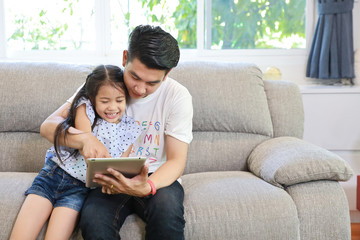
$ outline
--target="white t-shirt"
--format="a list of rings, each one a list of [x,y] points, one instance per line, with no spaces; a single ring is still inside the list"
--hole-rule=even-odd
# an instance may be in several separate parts
[[[178,82],[168,77],[153,94],[141,99],[130,99],[127,106],[126,115],[131,116],[142,128],[142,133],[137,141],[133,142],[133,148],[130,156],[143,156],[147,157],[149,164],[149,172],[155,172],[162,164],[166,162],[165,135],[169,135],[181,141],[189,144],[192,140],[192,125],[193,111],[192,98],[188,90]],[[71,102],[74,96],[67,101]]]
[[[133,143],[134,148],[130,156],[147,156],[149,163],[149,172],[153,172],[159,168],[166,160],[165,141],[165,135],[169,135],[181,141],[189,144],[192,139],[192,119],[193,115],[192,98],[187,89],[176,81],[168,77],[153,94],[141,99],[131,99],[128,104],[126,114],[133,117],[138,124],[142,127],[142,132],[138,140]]]

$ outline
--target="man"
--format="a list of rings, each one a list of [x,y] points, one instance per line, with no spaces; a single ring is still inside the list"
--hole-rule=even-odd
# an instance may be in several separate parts
[[[146,156],[149,162],[139,175],[131,179],[126,178],[120,173],[112,169],[108,171],[116,178],[112,178],[100,174],[96,175],[94,180],[104,187],[91,190],[81,212],[80,226],[84,239],[120,239],[119,230],[128,215],[135,213],[146,222],[146,239],[184,239],[184,228],[185,224],[183,203],[184,195],[183,189],[178,180],[182,174],[186,163],[188,145],[192,139],[192,119],[193,113],[191,96],[187,89],[174,80],[168,77],[169,71],[178,64],[180,54],[177,41],[171,35],[160,28],[148,26],[137,26],[130,35],[128,50],[123,51],[124,81],[130,96],[126,112],[136,120],[143,128],[139,141],[135,143],[131,156]],[[110,157],[107,149],[90,133],[77,134],[78,130],[72,128],[66,138],[62,144],[79,150],[85,158],[94,157]],[[40,129],[41,135],[53,142],[53,134],[57,125],[67,116],[67,110],[71,103],[66,103],[45,120]]]

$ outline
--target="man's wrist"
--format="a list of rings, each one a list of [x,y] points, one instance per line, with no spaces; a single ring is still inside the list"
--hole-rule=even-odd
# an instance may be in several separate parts
[[[150,188],[150,192],[146,195],[143,197],[149,198],[155,195],[156,193],[156,188],[154,183],[149,179],[147,181],[148,185],[149,183]]]
[[[74,145],[74,146],[78,147],[75,149],[81,149],[85,146],[87,142],[91,142],[92,139],[91,138],[95,137],[97,140],[97,138],[90,133],[85,132],[78,130],[76,130],[80,132],[81,133],[76,133],[71,135],[71,136],[69,135]]]

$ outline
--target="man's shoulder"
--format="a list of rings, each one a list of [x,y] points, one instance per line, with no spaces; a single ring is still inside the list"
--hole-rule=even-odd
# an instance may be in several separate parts
[[[166,88],[167,88],[167,92],[170,91],[172,91],[174,93],[182,94],[191,96],[190,93],[186,87],[176,80],[172,78],[168,77],[166,81],[167,81]]]

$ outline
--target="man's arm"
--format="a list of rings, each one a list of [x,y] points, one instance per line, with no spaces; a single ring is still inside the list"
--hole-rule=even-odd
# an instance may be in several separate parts
[[[187,156],[188,148],[188,144],[168,135],[166,135],[165,141],[167,157],[167,161],[149,177],[153,181],[156,188],[157,189],[171,185],[175,181],[182,175],[186,165]]]
[[[85,159],[92,157],[110,157],[108,151],[104,145],[95,137],[89,132],[84,132],[70,126],[69,131],[70,134],[67,134],[65,140],[64,140],[63,136],[60,136],[60,145],[67,146],[76,149],[78,149]],[[68,110],[71,104],[69,103],[65,103],[58,109],[47,118],[42,124],[40,128],[40,132],[41,136],[45,138],[52,143],[54,143],[54,134],[57,127],[61,122],[63,122],[68,115]]]
[[[61,122],[63,122],[68,115],[68,110],[70,107],[70,103],[67,102],[64,104],[47,118],[41,125],[40,128],[40,132],[41,136],[48,140],[49,142],[54,143],[54,134],[57,127]],[[59,142],[63,145],[63,141]],[[61,137],[60,140],[64,140]],[[79,148],[73,147],[77,149]]]

